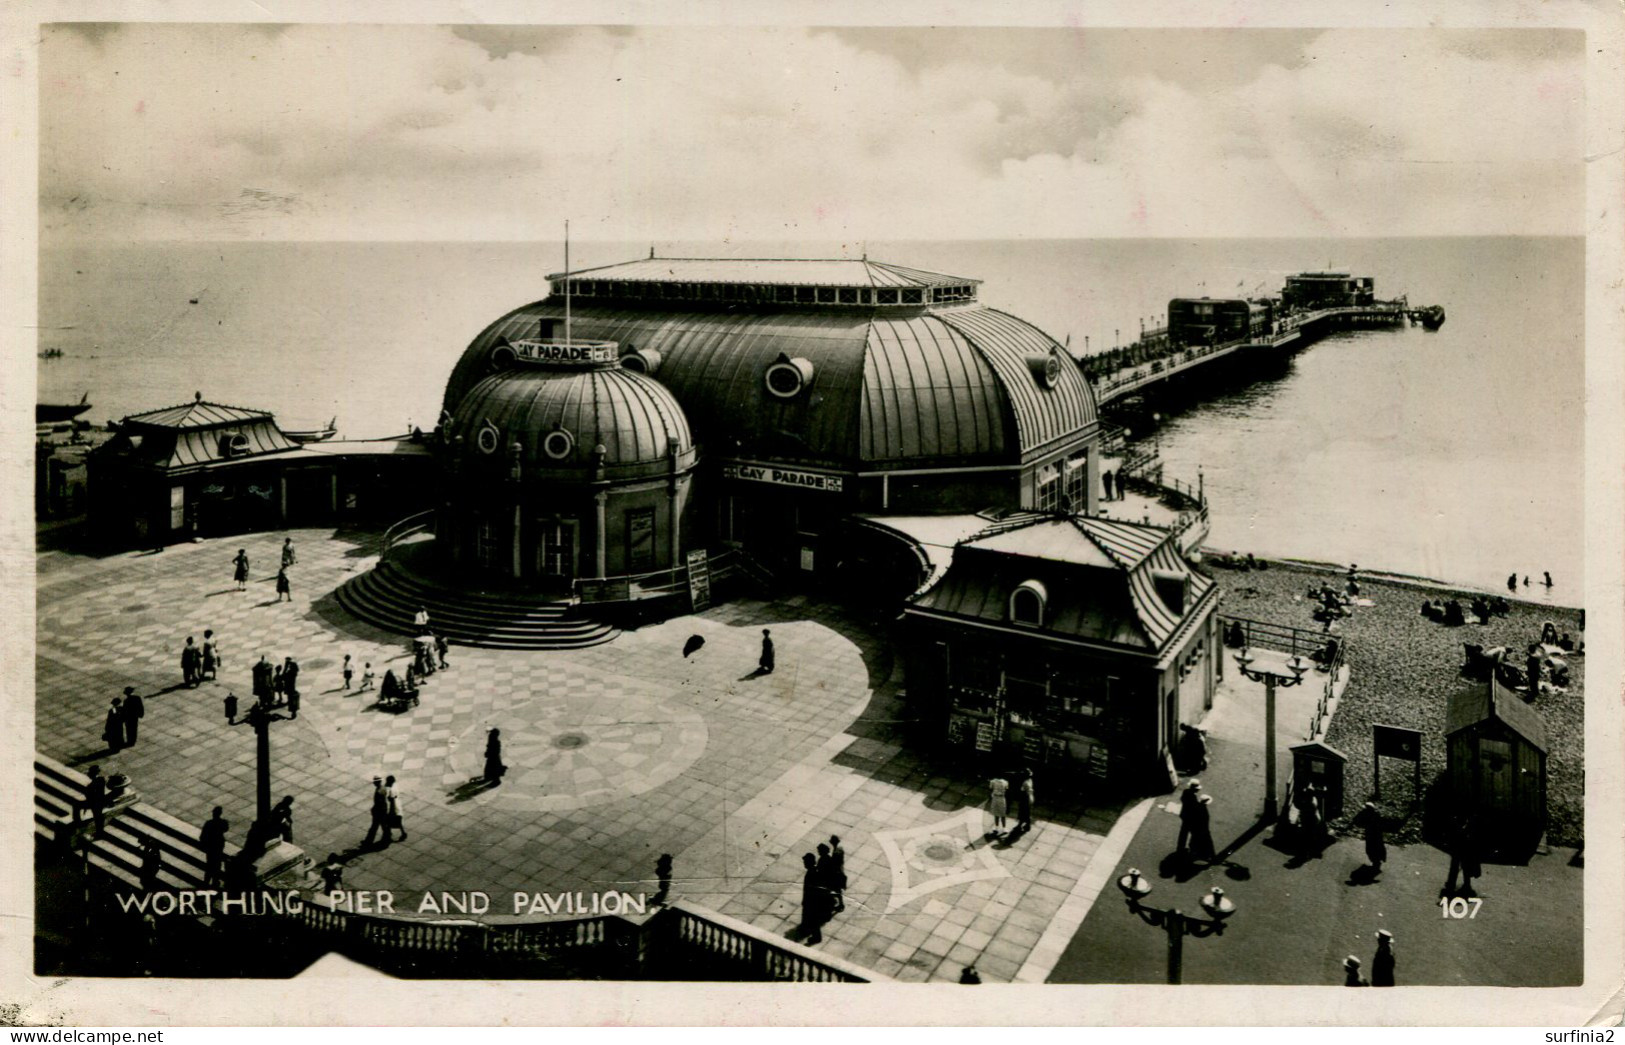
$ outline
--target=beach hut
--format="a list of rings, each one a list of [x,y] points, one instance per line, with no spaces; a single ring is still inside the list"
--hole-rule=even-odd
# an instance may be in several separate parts
[[[1544,723],[1536,710],[1493,677],[1484,685],[1455,695],[1449,705],[1446,728],[1448,781],[1455,810],[1476,821],[1479,841],[1486,853],[1520,860],[1533,853],[1545,830],[1547,799],[1547,762],[1548,744]]]

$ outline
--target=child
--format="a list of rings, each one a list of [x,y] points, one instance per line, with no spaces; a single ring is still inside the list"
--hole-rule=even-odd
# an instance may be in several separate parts
[[[343,681],[343,690],[350,691],[353,673],[353,668],[350,655],[346,654],[343,659],[342,671]]]
[[[234,726],[238,711],[238,699],[234,693],[229,692],[224,699],[224,710],[229,724]]]
[[[375,676],[369,661],[365,663],[359,691],[365,691],[373,689]]]

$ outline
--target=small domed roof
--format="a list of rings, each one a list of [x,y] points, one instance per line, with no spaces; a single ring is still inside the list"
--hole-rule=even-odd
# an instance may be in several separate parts
[[[474,469],[505,469],[512,465],[512,446],[519,443],[522,472],[584,470],[593,467],[596,447],[603,446],[606,477],[661,470],[674,453],[689,463],[694,445],[686,416],[671,393],[655,379],[621,367],[573,370],[515,368],[501,371],[481,380],[462,398],[443,434],[454,444],[461,437],[461,459]]]

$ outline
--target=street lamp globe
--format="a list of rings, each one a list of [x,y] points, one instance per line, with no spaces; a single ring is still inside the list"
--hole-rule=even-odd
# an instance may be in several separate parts
[[[1130,868],[1127,873],[1118,880],[1118,887],[1130,901],[1137,902],[1142,900],[1152,892],[1153,886],[1136,868]]]
[[[1221,921],[1234,913],[1236,909],[1235,905],[1224,893],[1222,888],[1214,886],[1209,893],[1201,898],[1200,905],[1214,921]]]

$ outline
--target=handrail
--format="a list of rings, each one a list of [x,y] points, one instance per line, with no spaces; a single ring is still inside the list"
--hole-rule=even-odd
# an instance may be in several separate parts
[[[386,557],[395,545],[406,538],[425,531],[435,515],[435,509],[427,509],[401,519],[386,529],[383,536],[381,558]]]

